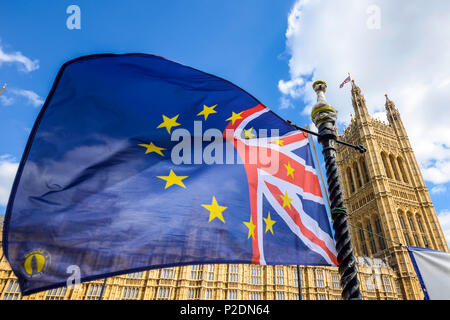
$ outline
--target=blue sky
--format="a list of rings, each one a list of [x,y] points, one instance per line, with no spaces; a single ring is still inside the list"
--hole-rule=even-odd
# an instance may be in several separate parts
[[[327,95],[329,102],[340,110],[340,129],[347,124],[352,111],[349,88],[338,90],[338,86],[350,70],[365,95],[371,112],[383,119],[384,93],[388,91],[404,118],[406,128],[411,135],[412,145],[417,154],[432,200],[439,215],[450,227],[450,208],[447,192],[450,175],[449,141],[431,135],[434,125],[415,111],[413,103],[432,95],[436,87],[449,85],[450,78],[437,78],[441,56],[433,57],[433,63],[421,50],[427,43],[422,31],[432,25],[426,17],[437,17],[441,21],[449,21],[438,15],[447,12],[445,0],[432,7],[419,2],[407,10],[386,1],[365,1],[345,0],[345,5],[317,0],[258,1],[254,0],[236,1],[191,0],[187,1],[82,1],[38,1],[8,0],[2,2],[0,13],[0,82],[9,84],[0,99],[0,170],[0,183],[6,184],[22,154],[31,128],[59,69],[64,62],[79,56],[97,53],[124,53],[137,52],[157,54],[227,79],[249,92],[285,119],[289,119],[301,125],[310,124],[309,110],[314,98],[310,85],[311,77],[326,80],[332,88]],[[77,4],[81,10],[81,30],[69,30],[66,26],[67,6]],[[381,23],[370,26],[374,3],[381,11]],[[417,80],[417,87],[408,82],[428,77],[439,84],[431,88]],[[425,33],[430,39],[441,38],[450,28],[445,27],[438,31]],[[428,132],[430,144],[413,137],[427,137]],[[398,71],[399,61],[404,62],[406,69]],[[436,51],[448,52],[445,47],[435,47]],[[420,19],[416,15],[416,7],[423,12]],[[0,215],[6,207],[0,203]]]

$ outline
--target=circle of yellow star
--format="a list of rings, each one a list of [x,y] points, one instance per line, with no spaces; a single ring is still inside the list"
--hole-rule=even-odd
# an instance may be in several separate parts
[[[186,187],[182,181],[184,179],[188,177],[189,176],[178,176],[172,171],[174,170],[170,170],[169,176],[158,176],[156,177],[166,181],[165,189],[175,184],[180,186],[184,188],[186,188]]]
[[[249,222],[243,222],[248,228],[249,229],[248,234],[248,240],[250,237],[251,236],[253,240],[254,238],[254,231],[256,227],[253,223],[252,220],[251,216]]]
[[[210,223],[213,219],[217,218],[223,222],[224,224],[225,222],[225,221],[223,217],[222,212],[228,208],[224,206],[220,206],[217,202],[214,196],[213,197],[212,202],[210,205],[202,204],[202,206],[208,210],[210,212],[209,221]]]
[[[255,135],[255,134],[252,133],[253,127],[249,129],[248,130],[244,129],[245,137],[245,139],[250,139],[256,136]]]
[[[288,162],[287,166],[285,163],[284,165],[287,170],[287,171],[286,175],[289,176],[293,177],[292,178],[292,179],[296,179],[294,178],[294,174],[293,174],[295,170],[293,170],[295,169],[291,167],[290,162]]]
[[[272,220],[271,221],[270,212],[268,212],[268,216],[267,218],[263,218],[266,223],[266,227],[265,232],[269,231],[273,234],[272,235],[274,234],[273,229],[273,225],[277,222]]]
[[[208,116],[213,113],[217,113],[217,111],[213,109],[218,105],[216,103],[216,105],[209,107],[205,105],[204,104],[203,109],[199,114],[198,112],[197,116],[204,115],[205,120],[207,120]]]
[[[179,115],[174,116],[176,117],[170,118],[169,118],[164,115],[162,115],[163,119],[163,122],[156,128],[161,128],[165,127],[166,128],[168,133],[170,134],[171,128],[177,126],[181,125],[175,121],[177,120],[177,119]]]
[[[284,197],[282,194],[281,197],[283,199],[283,203],[282,207],[285,208],[287,206],[288,206],[290,210],[291,208],[291,204],[290,204],[293,199],[289,198],[286,190]]]
[[[232,125],[234,125],[235,121],[239,119],[243,119],[241,115],[243,112],[238,113],[232,112],[232,116],[229,118],[225,120],[228,121],[232,121]]]
[[[153,142],[148,143],[150,144],[140,144],[138,145],[146,148],[148,148],[147,149],[145,153],[146,154],[153,152],[160,154],[161,156],[165,156],[164,155],[161,150],[166,150],[166,149],[161,147],[157,147],[157,146],[153,144]]]

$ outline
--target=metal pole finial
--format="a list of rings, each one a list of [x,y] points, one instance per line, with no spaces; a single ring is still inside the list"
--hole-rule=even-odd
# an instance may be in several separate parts
[[[314,105],[311,116],[313,123],[318,127],[322,122],[327,121],[332,121],[334,126],[337,118],[337,110],[330,105],[328,103],[326,99],[325,94],[327,86],[324,81],[319,80],[313,83],[313,88],[317,95],[317,103]]]

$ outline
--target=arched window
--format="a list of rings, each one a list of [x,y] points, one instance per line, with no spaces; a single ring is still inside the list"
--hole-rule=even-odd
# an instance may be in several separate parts
[[[383,151],[381,154],[382,160],[385,170],[386,174],[388,178],[392,178],[392,175],[390,170],[388,166],[387,159],[387,157],[385,153]]]
[[[353,169],[356,175],[356,178],[358,185],[359,188],[363,186],[362,185],[361,174],[360,174],[358,166],[356,162],[353,162]]]
[[[409,224],[412,232],[416,232],[415,227],[412,216],[410,215],[412,214],[408,212],[407,215]]]
[[[366,163],[364,157],[360,157],[359,161],[362,172],[362,174],[364,178],[365,183],[369,182],[369,177],[367,168]]]
[[[375,225],[377,234],[381,235],[379,236],[384,236],[384,235],[381,223],[379,218],[377,216],[375,219]],[[386,248],[386,244],[385,243],[384,238],[380,237],[378,237],[379,241],[380,249],[383,250]]]
[[[366,228],[369,232],[368,233],[369,240],[372,252],[372,253],[376,253],[376,246],[374,238],[373,232],[370,221],[367,221],[366,224]]]
[[[363,255],[368,256],[369,256],[366,244],[364,232],[365,232],[362,228],[361,224],[359,227],[359,231],[360,235],[361,243],[363,254]]]
[[[395,158],[391,153],[389,156],[391,167],[393,171],[395,179],[399,181],[401,181],[399,177],[399,176],[396,165]]]
[[[402,229],[405,230],[406,230],[406,227],[404,219],[401,211],[399,211],[399,218],[401,226]]]
[[[407,231],[407,229],[403,215],[403,212],[400,210],[398,210],[398,215],[401,226],[407,245],[409,246],[411,245],[411,241]]]
[[[406,172],[404,167],[404,163],[403,159],[399,156],[397,159],[398,164],[403,180],[406,183],[408,183],[408,180]]]
[[[354,192],[355,191],[355,187],[353,178],[350,167],[347,167],[346,172],[347,170],[347,179],[349,184],[350,194]]]
[[[420,232],[423,233],[425,232],[423,226],[421,217],[418,215],[416,215],[416,219],[419,229]]]

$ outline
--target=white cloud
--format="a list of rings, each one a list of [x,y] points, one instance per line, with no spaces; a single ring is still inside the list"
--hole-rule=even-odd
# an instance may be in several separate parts
[[[0,206],[6,206],[9,198],[9,196],[19,163],[15,159],[8,155],[1,155],[0,158]]]
[[[12,92],[16,95],[24,97],[32,106],[37,107],[41,106],[44,102],[44,100],[36,93],[34,91],[21,89],[16,89]]]
[[[289,95],[294,98],[300,97],[302,94],[305,82],[302,78],[296,78],[288,81],[280,80],[279,79],[278,87],[281,92],[285,95]]]
[[[434,186],[430,191],[431,194],[439,194],[443,193],[447,191],[447,189],[445,185],[436,185],[438,186]]]
[[[438,215],[438,219],[442,228],[445,238],[449,247],[450,247],[450,211],[448,210],[442,210]]]
[[[2,47],[0,45],[0,66],[4,63],[17,63],[19,66],[19,70],[25,72],[30,72],[35,70],[39,68],[39,61],[37,60],[32,60],[29,58],[25,56],[20,52],[16,52],[8,53],[4,52]]]
[[[13,104],[14,103],[14,99],[11,97],[3,95],[1,95],[0,98],[0,102],[5,106],[9,106]]]
[[[5,106],[9,106],[17,102],[17,97],[21,97],[25,99],[26,103],[32,105],[33,107],[37,107],[41,106],[44,102],[44,100],[36,93],[34,91],[22,89],[10,89],[7,95],[3,94],[0,97],[0,103]]]
[[[448,72],[450,65],[448,54],[450,50],[450,33],[450,1],[434,1],[432,6],[420,0],[411,0],[406,6],[403,2],[383,0],[343,0],[339,1],[299,0],[294,5],[288,18],[288,27],[286,33],[286,50],[289,55],[290,79],[282,79],[279,83],[279,89],[285,99],[303,99],[306,104],[303,114],[309,114],[316,99],[310,83],[301,81],[312,76],[313,80],[325,80],[328,84],[327,101],[339,110],[339,121],[341,125],[349,123],[350,113],[354,112],[351,103],[350,84],[339,90],[339,86],[349,72],[363,91],[369,110],[376,118],[385,120],[384,112],[385,92],[394,101],[401,114],[413,148],[426,180],[438,184],[450,182],[450,78]],[[380,29],[367,28],[373,18],[373,7],[380,8]]]

